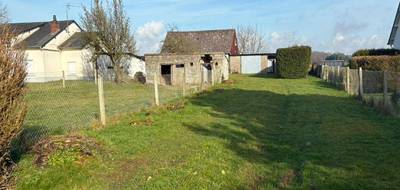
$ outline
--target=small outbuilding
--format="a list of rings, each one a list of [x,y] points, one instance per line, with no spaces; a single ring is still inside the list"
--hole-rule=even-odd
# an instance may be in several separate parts
[[[208,53],[178,54],[146,54],[146,61],[147,81],[151,84],[154,80],[154,75],[157,75],[158,84],[167,85],[179,86],[184,84],[193,85],[207,84],[220,83],[225,80],[229,79],[229,57],[223,52],[212,52]]]
[[[159,83],[165,85],[173,85],[173,86],[185,84],[194,85],[219,83],[229,79],[230,70],[230,55],[237,55],[239,51],[237,42],[236,31],[232,29],[227,30],[192,31],[186,32],[168,32],[160,54],[149,54],[145,55],[146,64],[147,80],[149,83],[153,82],[155,74],[156,75]]]
[[[231,73],[250,74],[271,74],[275,73],[276,63],[276,56],[275,54],[265,53],[261,53],[259,54],[243,54],[232,56],[230,58],[231,62],[230,63],[230,69]]]

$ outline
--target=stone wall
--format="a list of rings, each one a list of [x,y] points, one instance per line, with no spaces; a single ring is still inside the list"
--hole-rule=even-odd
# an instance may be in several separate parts
[[[241,57],[239,56],[231,56],[230,59],[231,63],[230,64],[230,72],[233,73],[241,73]]]
[[[212,82],[207,79],[210,72],[203,66],[204,62],[201,58],[205,54],[192,54],[188,55],[168,54],[151,54],[145,55],[146,64],[147,80],[149,83],[153,83],[154,76],[156,73],[159,83],[165,85],[166,81],[161,74],[161,65],[171,65],[171,85],[178,86],[183,84],[184,78],[184,72],[186,72],[186,84],[193,85],[198,85],[202,82]],[[224,53],[209,53],[213,58],[212,65],[214,69],[213,73],[214,77],[214,82],[219,83],[225,80],[229,79],[229,63]]]

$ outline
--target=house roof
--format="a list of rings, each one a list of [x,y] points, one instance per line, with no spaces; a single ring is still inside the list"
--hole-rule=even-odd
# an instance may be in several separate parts
[[[399,2],[399,7],[398,7],[396,15],[392,29],[388,43],[388,45],[393,45],[394,41],[395,40],[398,29],[400,22],[400,4]]]
[[[60,28],[59,32],[55,33],[51,33],[51,31],[50,27],[51,21],[49,22],[43,22],[21,23],[11,23],[9,24],[12,30],[17,34],[21,34],[37,28],[39,29],[36,31],[20,43],[22,45],[26,47],[27,48],[32,48],[34,49],[43,47],[55,37],[73,23],[77,24],[75,21],[71,20],[65,20],[63,21],[58,21],[59,26]]]
[[[176,32],[168,32],[162,49],[160,53],[175,53],[173,52],[169,52],[169,49],[164,45],[175,41],[178,39],[185,40],[195,43],[197,51],[202,52],[221,52],[230,53],[231,51],[233,41],[236,33],[234,29],[228,29],[226,30],[218,30],[198,31]]]
[[[85,32],[77,32],[73,34],[69,39],[59,46],[59,49],[65,50],[72,49],[82,49],[87,45],[84,40],[84,38]]]

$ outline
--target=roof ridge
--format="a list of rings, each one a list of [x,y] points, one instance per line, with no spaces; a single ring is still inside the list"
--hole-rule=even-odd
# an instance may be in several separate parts
[[[167,33],[195,33],[210,32],[214,32],[229,31],[235,31],[235,29],[215,29],[213,30],[207,30],[191,31],[170,31]]]
[[[11,25],[16,24],[41,24],[50,23],[53,21],[41,21],[37,22],[16,22],[6,23]],[[75,22],[75,20],[58,20],[58,22]]]

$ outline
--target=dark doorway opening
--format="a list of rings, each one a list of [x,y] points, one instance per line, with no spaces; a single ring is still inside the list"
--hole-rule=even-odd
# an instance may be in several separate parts
[[[172,65],[161,65],[161,75],[163,79],[164,80],[166,85],[171,85],[172,83]]]

